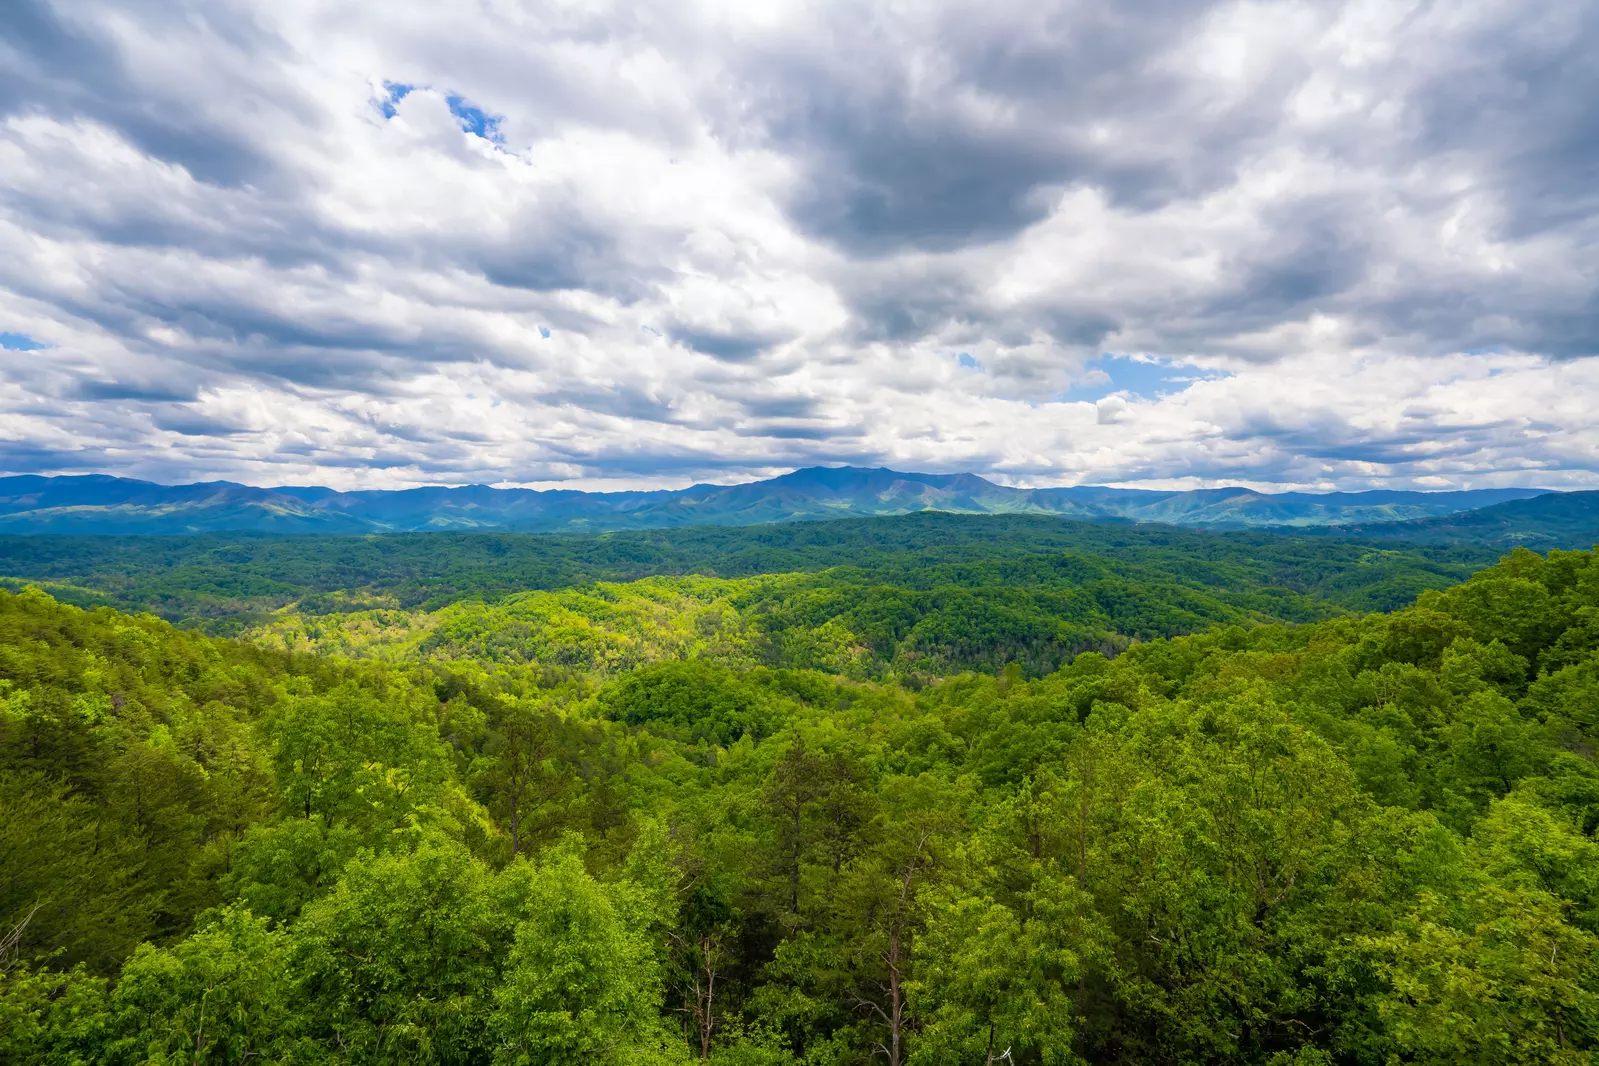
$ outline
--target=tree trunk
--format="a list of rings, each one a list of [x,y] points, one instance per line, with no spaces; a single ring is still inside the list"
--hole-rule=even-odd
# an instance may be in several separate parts
[[[714,1009],[714,989],[716,974],[714,956],[717,946],[713,937],[708,936],[702,939],[702,956],[704,960],[705,978],[705,988],[698,1020],[702,1063],[709,1060],[710,1046],[715,1024]]]
[[[789,870],[790,890],[790,913],[797,916],[799,903],[802,848],[801,838],[803,809],[801,802],[797,798],[793,808],[792,831],[792,841]]]
[[[1085,754],[1082,770],[1083,774],[1080,784],[1078,855],[1076,877],[1079,900],[1077,915],[1080,930],[1084,918],[1081,901],[1083,895],[1086,891],[1086,852],[1093,767],[1092,754]],[[1086,970],[1079,959],[1078,998],[1079,1019],[1086,1020],[1087,1014]],[[1079,1022],[1079,1054],[1086,1057],[1087,1027]]]
[[[889,1062],[890,1066],[900,1066],[901,1052],[901,1037],[903,1022],[903,998],[900,968],[900,952],[901,944],[900,931],[897,924],[890,937],[889,956],[890,1002],[890,1031]]]

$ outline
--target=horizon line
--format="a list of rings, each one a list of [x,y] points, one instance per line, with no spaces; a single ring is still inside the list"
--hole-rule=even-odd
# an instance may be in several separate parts
[[[974,477],[995,488],[1020,492],[1050,492],[1099,489],[1115,492],[1142,492],[1171,495],[1238,490],[1264,496],[1293,495],[1323,496],[1394,492],[1429,494],[1523,491],[1541,495],[1588,491],[1583,489],[1558,489],[1535,485],[1429,488],[1306,489],[1296,488],[1262,489],[1238,482],[1193,488],[1147,488],[1134,485],[1094,483],[1067,485],[1011,485],[992,480],[990,476],[967,470],[944,472],[901,470],[885,466],[870,467],[847,464],[832,466],[822,464],[795,468],[780,475],[726,483],[698,482],[676,488],[581,489],[561,487],[561,482],[532,482],[497,484],[478,482],[421,484],[400,488],[369,488],[337,489],[321,484],[293,484],[257,485],[224,479],[186,482],[161,482],[123,475],[100,473],[62,474],[12,473],[0,474],[0,482],[24,478],[36,478],[47,481],[105,479],[178,489],[218,485],[280,493],[317,489],[338,495],[362,493],[396,494],[434,489],[448,491],[483,489],[496,492],[528,492],[532,493],[573,492],[588,495],[663,494],[687,492],[696,489],[727,489],[773,482],[802,473],[818,471],[858,471],[864,473],[884,473],[916,478]],[[593,481],[576,477],[573,481]]]

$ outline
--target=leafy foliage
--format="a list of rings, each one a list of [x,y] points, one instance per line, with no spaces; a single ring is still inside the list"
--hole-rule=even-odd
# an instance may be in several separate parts
[[[1263,577],[1236,564],[1187,559],[1181,566],[1158,555],[1135,564],[1065,550],[1054,554],[917,565],[918,554],[890,553],[873,569],[852,566],[744,578],[652,577],[629,583],[601,582],[579,588],[518,593],[494,603],[462,601],[432,612],[383,609],[324,614],[287,611],[248,633],[253,640],[276,648],[401,661],[424,659],[538,665],[550,670],[609,675],[663,659],[688,657],[917,682],[965,669],[995,671],[1016,662],[1034,676],[1054,670],[1085,649],[1114,653],[1132,641],[1175,635],[1218,623],[1301,622],[1341,615],[1341,609],[1314,596],[1259,584]],[[1372,567],[1392,563],[1379,553]],[[1367,586],[1361,596],[1386,594]]]
[[[940,584],[1030,584],[1039,566],[1059,584],[1057,555],[1081,560],[1090,574],[1136,584],[1167,583],[1218,594],[1299,595],[1357,610],[1387,610],[1408,604],[1422,590],[1447,587],[1498,557],[1496,552],[1468,547],[1444,549],[1250,532],[1215,533],[1174,528],[1035,517],[919,513],[890,518],[608,533],[594,536],[546,536],[503,533],[434,533],[328,537],[278,537],[245,533],[150,537],[0,535],[0,582],[11,588],[37,583],[65,602],[153,612],[169,620],[231,635],[289,604],[305,616],[385,609],[435,609],[461,600],[492,600],[529,590],[551,591],[654,576],[699,575],[726,579],[853,567],[857,583],[926,589],[930,580]],[[994,564],[1028,558],[1021,570],[1001,575]]]
[[[1391,614],[1331,614],[1286,625],[1216,597],[1236,614],[1158,628],[1186,600],[1132,580],[1124,601],[1087,593],[1096,572],[1022,555],[906,571],[895,585],[847,571],[619,584],[454,609],[366,661],[214,639],[104,608],[83,612],[36,591],[0,595],[0,930],[0,1059],[31,1062],[522,1063],[568,1062],[869,1063],[1590,1063],[1599,1047],[1599,626],[1599,555],[1520,552]],[[1015,603],[1120,640],[1043,663],[997,611]],[[1058,564],[1072,572],[1056,589],[1037,575]],[[1147,616],[1152,631],[1114,629]]]

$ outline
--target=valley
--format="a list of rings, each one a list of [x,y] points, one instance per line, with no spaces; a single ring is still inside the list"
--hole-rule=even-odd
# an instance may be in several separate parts
[[[1599,568],[1594,552],[1441,544],[1004,515],[920,513],[889,517],[572,535],[453,533],[288,537],[245,531],[180,536],[0,537],[0,805],[0,1061],[132,1063],[190,1056],[197,1033],[210,1062],[569,1062],[862,1063],[896,1040],[914,1063],[963,1061],[1002,1041],[1014,1061],[1326,1062],[1354,1047],[1401,1060],[1445,1044],[1490,1056],[1505,1012],[1522,1020],[1516,1062],[1564,1062],[1599,1035],[1590,987],[1599,959],[1599,770],[1595,770]]]

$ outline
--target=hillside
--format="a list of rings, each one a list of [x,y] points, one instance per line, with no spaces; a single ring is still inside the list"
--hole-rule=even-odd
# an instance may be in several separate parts
[[[128,479],[94,475],[51,477],[27,476],[0,478],[0,532],[135,534],[172,533],[233,529],[280,533],[350,533],[371,530],[370,523],[333,511],[320,509],[307,502],[283,493],[225,482],[170,486]]]
[[[1467,512],[1401,522],[1347,524],[1329,534],[1375,540],[1485,546],[1500,551],[1520,545],[1542,551],[1552,548],[1583,549],[1599,544],[1599,491],[1546,494],[1528,499],[1510,500]]]
[[[1424,589],[1445,587],[1498,557],[1483,549],[1377,548],[1368,543],[1260,532],[1228,533],[1017,515],[1000,516],[920,513],[891,517],[736,527],[702,527],[565,536],[506,533],[442,533],[290,538],[220,533],[178,537],[0,536],[0,584],[40,583],[69,602],[147,611],[189,625],[230,632],[290,606],[301,613],[323,614],[376,609],[432,610],[465,599],[491,600],[529,590],[552,590],[656,576],[700,575],[728,578],[846,568],[861,580],[899,586],[915,585],[948,567],[967,567],[963,581],[995,582],[1000,564],[1072,557],[1141,580],[1247,597],[1274,589],[1352,610],[1388,609],[1408,602]]]
[[[700,485],[677,491],[593,493],[570,490],[497,489],[484,486],[343,492],[317,487],[258,488],[225,482],[172,486],[101,476],[0,478],[0,533],[155,534],[238,531],[308,534],[500,529],[530,532],[580,532],[710,525],[743,525],[893,515],[932,510],[977,514],[1033,514],[1096,520],[1118,519],[1210,528],[1323,525],[1404,520],[1447,514],[1540,494],[1537,489],[1490,489],[1453,492],[1263,493],[1238,487],[1177,492],[1103,488],[1018,489],[999,485],[972,474],[937,475],[842,467],[803,469],[774,479],[733,486]]]
[[[565,1063],[749,1066],[864,1066],[895,1041],[907,1066],[994,1060],[1266,1066],[1403,1062],[1581,1066],[1599,1049],[1599,772],[1594,767],[1599,557],[1522,552],[1400,611],[1289,626],[1240,624],[1073,658],[1057,671],[856,679],[847,660],[775,668],[752,661],[746,631],[710,623],[757,588],[720,579],[651,579],[637,588],[513,597],[498,619],[465,602],[379,663],[288,653],[203,636],[104,608],[84,613],[32,589],[0,600],[0,1063],[231,1062],[472,1066]],[[801,609],[787,619],[792,648],[825,646],[839,619]],[[893,609],[862,614],[892,628]]]

